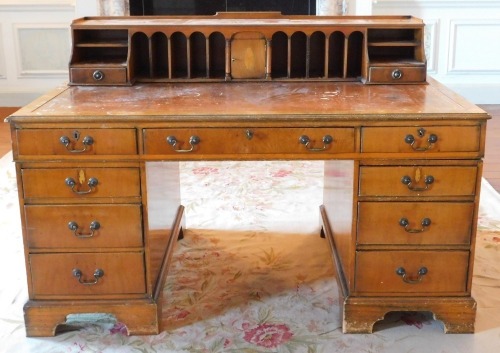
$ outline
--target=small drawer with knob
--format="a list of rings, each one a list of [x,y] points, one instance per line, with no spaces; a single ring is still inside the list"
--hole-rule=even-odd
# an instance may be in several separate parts
[[[127,75],[127,67],[70,67],[70,81],[72,84],[87,85],[124,85],[128,84]]]
[[[356,252],[355,291],[360,294],[371,295],[389,295],[396,296],[404,294],[415,295],[426,295],[465,294],[467,290],[468,268],[470,252],[465,251],[360,251]]]
[[[44,254],[29,254],[29,260],[34,298],[51,297],[56,297],[84,296],[90,295],[95,299],[100,295],[121,294],[141,294],[146,292],[145,279],[144,256],[143,252],[97,253],[66,253]]]
[[[40,198],[53,199],[61,198],[70,199],[75,199],[83,201],[91,199],[112,199],[114,203],[120,202],[120,198],[140,198],[140,174],[138,168],[117,167],[115,168],[91,168],[83,167],[81,168],[26,168],[21,170],[22,183],[24,196],[27,200]]]
[[[134,155],[138,153],[137,146],[136,129],[105,129],[69,128],[67,129],[20,129],[16,130],[16,135],[18,143],[18,151],[19,155],[40,155],[51,156],[55,155],[62,156],[66,155],[75,157],[82,155]]]
[[[426,82],[426,65],[411,66],[407,66],[403,65],[399,66],[391,66],[373,66],[369,67],[368,72],[368,78],[367,83],[381,83],[385,84],[392,83],[411,83]]]
[[[423,152],[427,153],[452,152],[480,152],[481,130],[479,125],[471,126],[433,126],[425,127],[421,126],[383,127],[366,127],[362,128],[361,149],[362,153],[414,153]]]
[[[62,205],[25,205],[24,209],[26,229],[27,244],[31,251],[51,251],[55,249],[73,249],[120,248],[139,247],[143,246],[141,206],[137,204],[120,204],[116,205],[106,204],[92,205],[88,204],[78,205],[66,204]]]
[[[412,245],[416,246],[435,245],[470,245],[474,206],[474,202],[358,202],[357,245]]]
[[[401,166],[361,166],[359,174],[359,195],[364,196],[387,197],[441,197],[445,196],[460,197],[471,197],[475,195],[476,191],[477,175],[478,171],[476,166],[444,166],[428,165],[422,166],[405,165]]]

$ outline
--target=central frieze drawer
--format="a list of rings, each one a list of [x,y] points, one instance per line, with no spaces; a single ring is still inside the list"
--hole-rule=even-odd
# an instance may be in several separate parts
[[[136,197],[140,196],[140,177],[138,168],[56,168],[54,169],[22,169],[22,175],[24,194],[25,198],[96,198],[125,197]]]
[[[474,207],[474,203],[470,202],[359,202],[358,206],[358,221],[357,244],[374,245],[380,244],[387,245],[466,245],[470,244]]]
[[[358,251],[356,255],[355,286],[357,293],[396,295],[404,293],[415,295],[421,294],[432,295],[440,295],[444,293],[457,293],[466,291],[469,257],[469,251]]]
[[[394,127],[366,127],[362,129],[362,142],[361,151],[367,153],[385,152],[392,153],[415,152],[426,152],[430,153],[441,152],[478,152],[480,148],[481,130],[479,125],[474,126],[444,126],[416,127],[412,126]]]
[[[225,129],[213,128],[191,129],[144,129],[144,153],[149,154],[175,154],[181,152],[188,152],[198,154],[224,154],[247,153],[272,154],[276,153],[307,154],[312,152],[329,153],[349,153],[355,151],[354,128],[231,128]]]
[[[142,252],[131,252],[127,253],[97,253],[43,254],[31,254],[29,258],[31,270],[33,291],[35,296],[60,296],[83,295],[128,294],[145,293],[146,288],[145,283],[144,257]]]
[[[139,247],[143,246],[141,206],[136,204],[110,205],[100,204],[96,205],[25,205],[25,217],[28,245],[30,249],[69,248],[78,248],[82,249]]]
[[[475,195],[477,175],[477,167],[473,166],[362,166],[360,169],[360,181],[359,196],[471,196]]]
[[[16,131],[17,138],[19,146],[18,149],[20,155],[70,155],[74,156],[83,155],[133,155],[137,153],[136,129],[77,129],[21,129]]]

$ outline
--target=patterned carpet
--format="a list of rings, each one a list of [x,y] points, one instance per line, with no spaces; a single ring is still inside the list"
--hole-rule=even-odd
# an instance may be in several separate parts
[[[69,332],[50,338],[25,338],[22,309],[27,293],[16,186],[11,155],[6,155],[0,162],[0,221],[1,237],[0,258],[2,282],[0,289],[0,352],[217,352],[302,352],[306,353],[321,352],[465,352],[489,353],[497,352],[500,345],[500,197],[487,182],[483,182],[473,284],[473,294],[478,303],[476,334],[444,335],[440,321],[434,321],[429,313],[389,313],[385,320],[376,324],[374,335],[346,335],[341,333],[337,290],[331,258],[326,240],[319,237],[319,218],[318,205],[322,203],[323,162],[181,162],[181,196],[186,209],[187,229],[184,239],[178,243],[164,292],[163,331],[160,335],[127,337],[123,324],[111,322],[88,325],[78,331]]]

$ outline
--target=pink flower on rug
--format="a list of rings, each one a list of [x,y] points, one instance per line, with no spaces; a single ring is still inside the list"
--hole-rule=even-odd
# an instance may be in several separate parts
[[[120,322],[116,322],[114,326],[110,329],[110,333],[113,334],[118,334],[127,335],[128,333],[127,327],[122,323]]]
[[[423,325],[423,323],[420,318],[418,318],[415,314],[411,313],[407,313],[403,315],[402,315],[401,319],[406,325],[410,326],[414,326],[419,329],[422,329]]]
[[[272,176],[273,177],[285,177],[293,173],[292,172],[292,171],[281,169],[278,171],[273,173]]]
[[[244,339],[248,342],[262,347],[270,348],[274,348],[290,340],[293,336],[293,334],[287,326],[283,324],[261,324],[254,328],[249,330],[245,331]]]
[[[193,170],[193,174],[200,175],[218,174],[218,168],[205,167],[202,167],[198,168],[194,168]]]

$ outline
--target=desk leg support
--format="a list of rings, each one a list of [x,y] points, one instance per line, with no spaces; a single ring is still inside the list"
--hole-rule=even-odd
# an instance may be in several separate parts
[[[67,323],[67,315],[90,314],[108,314],[113,316],[117,322],[123,323],[126,327],[128,335],[151,335],[160,333],[161,312],[161,301],[163,288],[172,256],[178,239],[182,239],[183,235],[182,226],[184,219],[184,206],[179,206],[167,247],[164,254],[160,272],[152,297],[141,298],[119,299],[68,300],[29,300],[24,307],[24,312],[26,328],[26,336],[31,337],[43,337],[54,336],[63,329],[66,331],[80,328]]]
[[[471,297],[441,297],[437,296],[429,297],[371,297],[351,296],[347,284],[338,252],[335,246],[333,232],[326,213],[325,206],[320,206],[320,212],[322,223],[321,236],[326,238],[329,243],[336,272],[337,283],[339,288],[340,311],[343,333],[372,333],[375,323],[384,319],[387,313],[395,311],[413,311],[432,312],[435,320],[440,320],[443,324],[445,333],[473,333],[476,313],[476,301]]]

